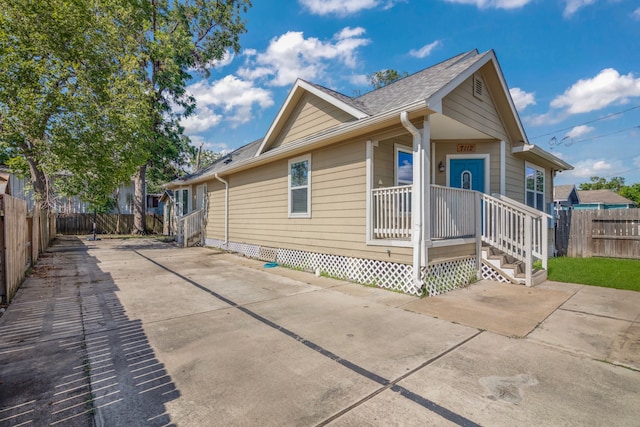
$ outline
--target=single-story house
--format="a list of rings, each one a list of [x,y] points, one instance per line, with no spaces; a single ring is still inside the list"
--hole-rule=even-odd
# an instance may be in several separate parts
[[[559,186],[554,186],[553,191],[554,192],[553,199],[555,206],[556,210],[566,210],[579,203],[577,191],[575,185],[557,185]]]
[[[581,210],[590,209],[625,209],[634,208],[638,205],[633,201],[628,199],[608,189],[594,190],[577,190],[574,185],[561,185],[554,187],[554,203],[557,210],[577,209]]]
[[[531,284],[544,279],[549,248],[553,248],[550,217],[554,175],[572,166],[528,141],[494,52],[468,51],[364,95],[352,97],[301,79],[296,81],[264,137],[242,147],[205,168],[167,184],[173,190],[183,226],[178,233],[186,242],[200,230],[200,243],[305,270],[418,295],[434,295],[469,283],[479,276]],[[535,274],[533,262],[540,259],[544,270]]]
[[[620,195],[611,190],[605,189],[601,190],[578,190],[577,192],[579,203],[573,205],[573,209],[624,209],[635,208],[636,206],[635,202]]]

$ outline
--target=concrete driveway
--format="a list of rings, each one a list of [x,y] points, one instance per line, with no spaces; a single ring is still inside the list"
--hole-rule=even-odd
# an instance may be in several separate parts
[[[203,248],[180,249],[148,239],[87,241],[67,237],[59,239],[43,259],[0,321],[0,425],[97,425],[114,426],[159,425],[199,426],[212,425],[506,425],[637,425],[640,418],[640,293],[553,283],[534,288],[483,282],[439,297],[422,299],[279,268],[265,270],[262,263]]]

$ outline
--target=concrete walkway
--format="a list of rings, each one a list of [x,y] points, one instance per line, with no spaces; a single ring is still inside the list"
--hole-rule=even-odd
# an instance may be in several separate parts
[[[640,293],[549,282],[534,288],[483,282],[438,297],[421,299],[281,268],[264,269],[262,263],[203,248],[180,249],[148,239],[85,241],[67,236],[56,241],[0,320],[0,424],[139,426],[146,425],[464,425],[638,425],[640,411]]]

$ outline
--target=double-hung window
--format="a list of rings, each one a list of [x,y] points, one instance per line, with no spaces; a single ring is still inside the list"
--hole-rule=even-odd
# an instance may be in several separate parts
[[[398,186],[411,185],[413,182],[413,154],[410,148],[395,144],[395,185]]]
[[[183,189],[178,191],[182,194],[180,194],[179,202],[181,206],[181,214],[186,216],[189,212],[190,204],[190,198],[189,189]]]
[[[395,169],[394,173],[396,186],[409,186],[413,184],[413,154],[410,148],[399,144],[395,144]],[[397,214],[408,216],[411,212],[411,202],[412,192],[404,189],[397,192],[394,196],[394,206],[396,206]]]
[[[289,187],[288,191],[289,195],[288,200],[288,213],[290,218],[311,218],[311,155],[304,156],[289,160],[288,165],[288,181]]]
[[[545,209],[545,195],[544,191],[545,187],[545,174],[544,169],[541,168],[532,164],[526,163],[525,168],[525,186],[526,204],[531,207],[544,211]]]

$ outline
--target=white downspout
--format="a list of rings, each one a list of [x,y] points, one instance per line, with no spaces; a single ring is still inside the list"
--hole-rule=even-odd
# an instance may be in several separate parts
[[[215,173],[214,176],[218,181],[222,182],[225,186],[225,220],[224,218],[225,224],[225,239],[222,245],[226,248],[228,244],[229,238],[229,218],[228,220],[229,212],[229,183],[218,175],[218,173]]]
[[[413,176],[412,199],[413,238],[413,282],[415,290],[418,291],[422,288],[421,273],[422,224],[422,171],[422,138],[418,129],[409,121],[407,112],[403,111],[400,116],[402,125],[413,135]]]

